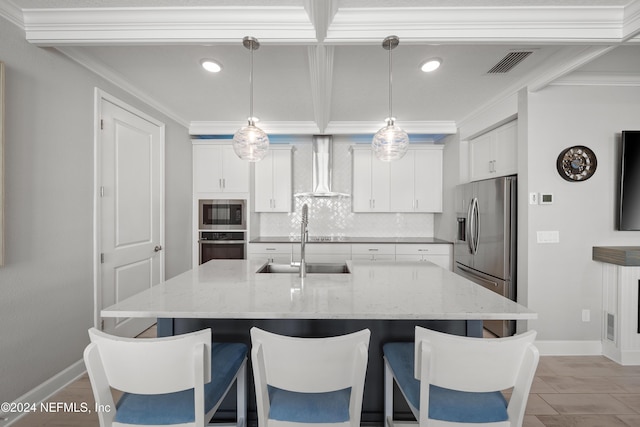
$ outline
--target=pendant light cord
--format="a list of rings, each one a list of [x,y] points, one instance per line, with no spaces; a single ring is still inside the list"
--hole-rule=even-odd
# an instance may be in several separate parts
[[[392,105],[392,50],[393,50],[390,45],[389,52],[389,116],[388,121],[389,119],[389,124],[393,124]]]
[[[250,87],[250,95],[249,99],[250,111],[249,119],[248,120],[251,125],[253,125],[253,53],[254,49],[252,44],[250,48],[250,75],[249,79]]]

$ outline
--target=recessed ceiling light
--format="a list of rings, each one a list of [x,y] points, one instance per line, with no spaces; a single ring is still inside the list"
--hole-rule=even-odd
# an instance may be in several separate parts
[[[430,58],[422,63],[419,68],[424,72],[430,72],[434,71],[439,68],[442,62],[443,61],[439,58]]]
[[[210,72],[213,73],[217,73],[221,71],[222,69],[222,65],[221,65],[216,61],[212,59],[202,59],[200,62],[202,66],[205,70]]]

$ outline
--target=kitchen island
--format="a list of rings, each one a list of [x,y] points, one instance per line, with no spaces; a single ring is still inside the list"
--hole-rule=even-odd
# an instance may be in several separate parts
[[[362,421],[381,422],[383,407],[382,343],[389,341],[412,341],[415,324],[459,335],[481,336],[481,320],[524,320],[537,318],[537,314],[527,308],[488,290],[466,279],[429,262],[381,262],[347,261],[350,274],[309,274],[303,279],[292,273],[257,273],[264,265],[264,261],[230,260],[213,260],[103,310],[102,317],[158,317],[158,335],[178,334],[206,327],[213,328],[214,341],[243,341],[250,345],[249,330],[253,325],[273,332],[299,336],[325,336],[342,334],[366,328],[372,331]],[[255,420],[255,402],[250,392],[249,407],[249,420]],[[249,391],[254,391],[250,375]]]

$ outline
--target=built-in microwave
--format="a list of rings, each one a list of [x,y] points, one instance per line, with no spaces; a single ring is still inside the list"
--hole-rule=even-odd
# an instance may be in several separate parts
[[[199,230],[246,230],[246,200],[240,199],[231,200],[213,199],[199,199]]]

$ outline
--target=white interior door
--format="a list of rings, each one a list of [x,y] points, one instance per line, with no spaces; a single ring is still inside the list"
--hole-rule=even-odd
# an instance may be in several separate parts
[[[117,103],[103,98],[101,102],[101,128],[98,139],[99,173],[99,223],[98,238],[100,250],[98,297],[99,307],[104,308],[160,283],[164,279],[163,232],[164,225],[163,190],[163,175],[164,129],[162,124],[153,122]],[[103,318],[102,328],[107,332],[123,336],[135,336],[154,323],[156,319]]]

